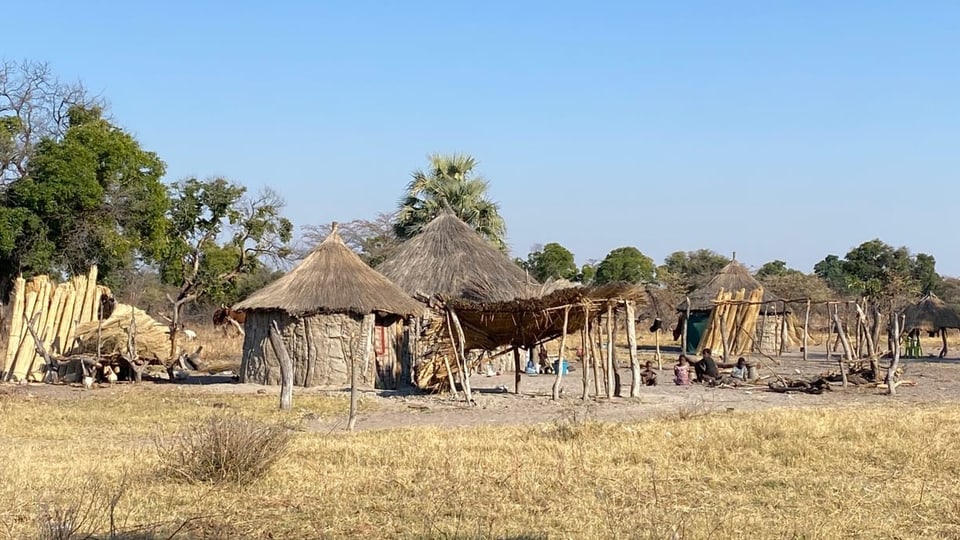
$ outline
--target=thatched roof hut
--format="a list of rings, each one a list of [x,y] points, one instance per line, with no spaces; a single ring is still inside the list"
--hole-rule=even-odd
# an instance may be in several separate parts
[[[744,289],[748,297],[752,291],[763,288],[762,284],[751,275],[747,268],[734,259],[728,264],[706,284],[689,294],[691,312],[704,311],[712,311],[714,307],[714,301],[721,289],[727,292],[734,292]],[[779,313],[780,309],[776,303],[780,298],[764,288],[762,302],[771,302],[770,310]],[[677,304],[677,311],[686,311],[685,300]]]
[[[247,312],[241,371],[241,381],[263,384],[280,384],[279,362],[269,342],[269,330],[273,323],[278,325],[286,348],[293,360],[295,384],[305,386],[347,384],[351,358],[356,358],[362,367],[360,377],[362,385],[392,388],[400,381],[409,379],[409,366],[404,344],[403,318],[423,312],[424,307],[383,276],[368,266],[345,245],[334,226],[329,236],[294,269],[233,307]]]
[[[392,257],[382,263],[377,270],[412,296],[429,298],[439,295],[448,298],[460,298],[478,302],[501,302],[538,295],[540,284],[448,209],[444,209],[435,219],[425,226],[421,233],[405,242]]]
[[[942,329],[960,328],[960,308],[947,304],[935,295],[931,293],[907,308],[904,312],[905,317],[904,330],[908,331],[917,330],[932,333],[938,332]]]

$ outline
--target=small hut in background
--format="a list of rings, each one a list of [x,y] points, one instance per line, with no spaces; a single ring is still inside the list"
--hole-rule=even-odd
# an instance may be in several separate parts
[[[422,232],[404,243],[393,256],[378,266],[377,270],[413,297],[426,300],[437,295],[477,302],[500,302],[536,296],[541,290],[541,285],[507,256],[498,250],[472,228],[461,220],[450,209],[443,209],[439,215],[423,228]]]
[[[274,321],[278,325],[284,344],[294,363],[294,384],[302,386],[323,386],[348,384],[350,380],[350,363],[357,360],[359,385],[378,388],[395,388],[411,380],[410,365],[404,321],[407,317],[421,313],[425,308],[383,276],[368,266],[344,244],[334,223],[333,231],[297,267],[232,308],[247,312],[240,378],[242,382],[276,385],[280,382],[279,362],[269,342],[269,331]]]
[[[677,304],[677,311],[681,314],[676,335],[680,335],[685,325],[686,331],[686,354],[700,354],[706,347],[718,352],[723,350],[723,338],[725,334],[731,348],[731,354],[741,354],[754,350],[770,353],[777,352],[783,343],[783,350],[789,350],[789,336],[794,330],[786,328],[786,310],[778,297],[765,289],[735,258],[706,284],[688,295],[689,303],[685,300]],[[721,314],[725,324],[722,331],[720,327]],[[725,309],[721,311],[716,310],[721,304]]]
[[[947,329],[960,329],[960,308],[949,305],[935,295],[930,293],[914,304],[906,308],[904,312],[904,323],[903,331],[909,335],[918,336],[919,332],[927,332],[931,337],[939,334],[942,339],[942,348],[938,356],[942,358],[948,353],[947,342]]]

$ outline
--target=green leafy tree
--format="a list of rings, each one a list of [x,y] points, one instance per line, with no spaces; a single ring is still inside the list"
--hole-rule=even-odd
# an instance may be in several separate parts
[[[725,266],[730,263],[730,259],[709,249],[701,249],[687,252],[679,251],[673,253],[666,257],[664,264],[659,267],[657,273],[660,282],[677,294],[684,295],[704,285]]]
[[[143,150],[132,136],[103,119],[101,110],[74,106],[69,111],[69,127],[61,140],[45,139],[36,144],[24,176],[11,182],[3,194],[5,210],[1,219],[11,227],[2,235],[13,241],[13,247],[1,240],[0,253],[5,269],[27,269],[33,272],[85,273],[89,266],[96,264],[105,283],[115,288],[123,285],[118,278],[139,259],[151,260],[166,244],[166,213],[169,203],[165,187],[161,181],[166,166],[154,153]]]
[[[839,293],[844,293],[848,291],[847,281],[843,261],[835,255],[831,254],[826,257],[814,266],[814,274],[827,283],[830,288]]]
[[[802,275],[803,273],[798,270],[787,267],[785,261],[779,260],[775,260],[766,263],[756,272],[755,277],[759,279],[789,275]]]
[[[488,198],[488,181],[473,174],[478,162],[468,155],[434,155],[430,156],[430,167],[426,171],[418,170],[413,173],[405,194],[400,203],[394,226],[396,236],[403,241],[415,236],[447,206],[462,220],[504,252],[508,249],[505,241],[506,229],[505,223],[499,212],[499,205]]]
[[[633,283],[653,283],[656,269],[653,260],[648,257],[634,247],[622,247],[612,250],[597,267],[595,282],[601,284],[623,281]]]
[[[254,198],[245,198],[246,188],[222,178],[216,178],[203,181],[191,177],[172,185],[172,206],[169,214],[170,226],[170,240],[161,262],[161,279],[180,288],[178,294],[170,299],[173,308],[171,340],[171,358],[175,353],[181,310],[185,304],[210,296],[224,298],[234,293],[243,276],[254,274],[262,269],[265,260],[283,261],[291,252],[289,245],[292,235],[292,223],[280,214],[285,202],[272,190],[265,190]],[[217,242],[223,235],[229,238],[223,243]]]
[[[935,293],[943,289],[943,279],[936,271],[936,263],[935,258],[931,255],[923,253],[919,253],[914,257],[912,272],[912,276],[917,282],[922,294]]]
[[[843,259],[831,254],[815,265],[814,272],[839,292],[865,296],[876,300],[885,297],[899,297],[912,296],[922,292],[933,292],[942,284],[942,278],[936,273],[934,257],[921,253],[913,256],[906,247],[895,248],[878,239],[874,239],[863,243],[849,251]]]
[[[520,266],[527,269],[534,278],[541,282],[545,282],[551,279],[566,279],[571,280],[575,278],[578,272],[573,253],[557,243],[549,243],[543,246],[535,246],[529,254],[526,262]]]
[[[597,272],[597,265],[593,262],[589,262],[582,265],[577,275],[574,280],[585,285],[593,284],[595,280]]]

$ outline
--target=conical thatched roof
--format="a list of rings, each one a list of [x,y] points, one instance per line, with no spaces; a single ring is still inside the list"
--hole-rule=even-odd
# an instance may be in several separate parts
[[[916,329],[928,332],[935,332],[942,328],[960,328],[960,311],[958,307],[949,305],[931,293],[906,309],[904,313],[905,317],[904,330],[911,330]]]
[[[339,235],[335,224],[330,234],[304,260],[288,273],[234,306],[235,310],[281,310],[296,316],[317,313],[351,313],[361,315],[376,312],[381,312],[400,315],[409,315],[423,312],[423,306],[382,275],[367,265],[350,249],[346,246]]]
[[[745,288],[747,296],[754,290],[762,288],[760,282],[755,279],[744,266],[734,259],[706,284],[689,295],[691,311],[711,311],[714,306],[713,302],[716,298],[721,288],[726,292],[736,292]],[[764,289],[763,302],[773,302],[780,299],[768,290]],[[678,310],[686,310],[685,300],[677,305]],[[771,305],[771,312],[778,306]]]
[[[392,257],[382,263],[377,269],[412,296],[423,295],[430,297],[439,294],[449,298],[461,298],[478,302],[497,302],[535,296],[540,289],[540,285],[516,264],[446,208],[416,236],[405,242]]]

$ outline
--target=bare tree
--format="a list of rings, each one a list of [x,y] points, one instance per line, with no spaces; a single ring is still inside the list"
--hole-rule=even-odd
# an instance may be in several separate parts
[[[90,96],[81,83],[66,83],[57,78],[48,64],[28,61],[17,62],[3,59],[0,63],[0,184],[6,184],[25,175],[35,145],[45,138],[59,138],[65,133],[68,126],[68,111],[72,105],[93,106],[104,106],[100,98]]]
[[[394,232],[394,214],[386,213],[380,213],[372,220],[357,219],[346,223],[338,223],[338,232],[346,245],[358,254],[370,267],[375,267],[388,258],[395,252],[400,243]],[[300,256],[305,256],[318,244],[330,234],[331,224],[321,224],[303,226],[303,241],[305,245],[300,251]]]

